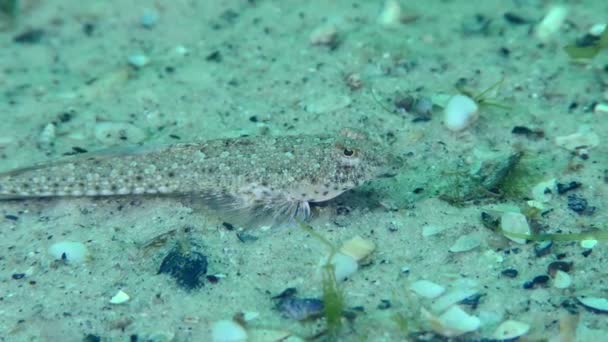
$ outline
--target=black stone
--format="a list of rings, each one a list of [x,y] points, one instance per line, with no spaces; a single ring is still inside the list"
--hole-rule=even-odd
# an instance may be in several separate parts
[[[518,273],[519,272],[515,269],[509,268],[511,269],[506,269],[501,272],[502,275],[509,278],[513,278],[517,277]]]
[[[168,274],[174,278],[178,285],[188,290],[196,289],[202,286],[204,277],[207,271],[207,257],[199,252],[193,251],[187,252],[178,246],[171,250],[163,260],[160,266],[158,273],[164,273]]]
[[[587,208],[588,207],[588,203],[586,199],[575,194],[572,194],[567,196],[567,202],[568,208],[575,212],[579,214],[582,214]]]
[[[563,194],[568,191],[576,189],[582,186],[582,183],[574,181],[572,181],[568,183],[557,183],[557,190],[558,194]]]
[[[14,37],[13,40],[15,43],[26,44],[34,44],[40,42],[40,41],[43,37],[45,33],[44,30],[40,29],[32,29],[27,31],[26,31]]]

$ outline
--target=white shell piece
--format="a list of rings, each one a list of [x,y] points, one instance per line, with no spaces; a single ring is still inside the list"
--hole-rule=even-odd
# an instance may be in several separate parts
[[[510,340],[524,335],[530,330],[530,325],[525,323],[513,320],[507,320],[500,324],[496,329],[492,335],[494,339],[501,340]]]
[[[458,306],[456,305],[451,307],[446,311],[438,317],[441,324],[452,332],[451,336],[458,336],[458,335],[474,331],[479,328],[481,323],[479,318],[475,316],[470,315]]]
[[[332,258],[330,262],[334,265],[334,270],[335,276],[337,281],[342,281],[348,278],[358,270],[358,264],[355,258],[349,255],[338,252]]]
[[[532,197],[537,201],[543,203],[547,203],[552,199],[553,195],[557,193],[557,184],[556,179],[551,179],[546,181],[541,182],[534,186],[532,190]]]
[[[441,312],[461,301],[478,293],[478,290],[470,288],[463,288],[461,289],[456,289],[451,291],[436,299],[431,307],[434,312]]]
[[[604,312],[608,312],[608,299],[600,297],[580,296],[578,296],[577,299],[580,303],[587,307],[598,310]]]
[[[214,322],[211,328],[212,342],[246,342],[248,337],[247,331],[239,324],[231,320],[221,320]]]
[[[444,124],[449,130],[456,131],[460,131],[465,129],[477,119],[478,115],[478,106],[476,102],[468,96],[458,94],[451,97],[448,101],[444,109]]]
[[[345,242],[340,249],[340,253],[341,252],[354,258],[358,262],[370,255],[374,251],[376,247],[374,243],[361,237],[358,235]]]
[[[568,9],[564,6],[557,5],[550,8],[548,12],[542,20],[537,26],[535,30],[535,34],[538,39],[544,42],[556,34],[566,19],[568,13]]]
[[[58,260],[64,260],[68,262],[78,263],[82,263],[88,260],[89,256],[89,252],[87,248],[84,244],[80,242],[68,241],[60,241],[50,246],[48,250],[49,254]]]
[[[585,130],[565,136],[559,136],[555,138],[555,142],[557,146],[561,147],[570,151],[575,151],[583,147],[588,149],[599,145],[600,141],[599,135],[591,131],[583,131]]]
[[[120,290],[110,299],[110,303],[113,304],[121,304],[125,303],[130,300],[130,296],[128,294],[121,290]]]
[[[501,229],[504,231],[519,234],[531,235],[531,231],[530,227],[524,215],[520,213],[510,212],[506,212],[501,215]],[[514,242],[521,244],[523,244],[527,241],[523,238],[512,237],[505,234],[506,237]]]
[[[409,288],[413,292],[422,297],[429,298],[435,298],[444,293],[445,289],[443,286],[427,280],[419,280],[412,283]]]
[[[553,285],[555,288],[562,289],[566,288],[570,286],[572,282],[572,280],[569,274],[563,271],[559,270],[557,270],[554,277],[553,281]]]
[[[423,237],[427,237],[438,234],[446,229],[446,227],[445,226],[433,225],[424,225],[422,229],[422,233]]]
[[[478,247],[481,243],[481,236],[477,233],[468,234],[460,236],[450,248],[449,251],[454,253],[463,252],[469,251]]]
[[[580,240],[580,246],[586,249],[591,249],[595,247],[597,245],[598,241],[599,240],[591,239]]]

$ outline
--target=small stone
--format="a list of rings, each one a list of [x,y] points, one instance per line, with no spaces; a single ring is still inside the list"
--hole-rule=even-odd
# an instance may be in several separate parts
[[[358,270],[358,265],[357,260],[353,257],[340,252],[335,253],[331,259],[330,263],[334,265],[334,271],[336,280],[340,281],[344,281]],[[322,261],[322,265],[325,265],[326,261]]]
[[[430,281],[426,280],[419,280],[412,283],[409,288],[413,292],[422,297],[429,298],[435,298],[439,296],[445,292],[445,287],[442,286]]]
[[[120,290],[111,298],[109,302],[112,304],[123,304],[130,300],[130,296],[125,292],[121,290]]]
[[[386,0],[383,7],[381,12],[378,18],[378,23],[384,26],[394,26],[400,23],[402,15],[401,7],[398,1],[394,0]]]
[[[61,241],[55,243],[49,247],[48,252],[52,256],[57,260],[61,260],[65,262],[74,263],[82,263],[86,262],[90,258],[88,248],[84,244],[80,242],[70,241]]]
[[[127,58],[129,64],[136,68],[141,68],[148,64],[149,64],[150,60],[146,55],[140,54],[134,54],[136,55],[132,55]]]
[[[561,195],[567,192],[578,188],[582,186],[582,183],[574,181],[570,181],[572,182],[564,183],[557,183],[556,185],[557,189],[557,193]]]
[[[525,323],[513,320],[507,320],[500,324],[496,329],[493,334],[493,338],[497,340],[503,341],[515,339],[526,334],[530,329],[530,325]]]
[[[158,21],[160,16],[158,12],[154,9],[146,8],[148,9],[145,9],[141,17],[140,18],[140,24],[145,28],[151,28],[156,25]]]
[[[570,275],[563,271],[559,270],[558,269],[555,273],[553,281],[553,286],[556,288],[560,289],[564,289],[570,286],[572,282]]]
[[[556,5],[551,7],[548,12],[535,29],[535,34],[538,39],[543,42],[547,41],[557,33],[565,21],[568,13],[568,9],[564,6]]]
[[[509,278],[513,278],[517,277],[518,273],[519,272],[515,269],[506,269],[501,272],[501,274],[504,276]]]
[[[531,235],[531,230],[525,216],[523,214],[514,212],[507,212],[502,214],[501,219],[501,229],[506,233],[505,236],[512,241],[521,244],[525,244],[526,240],[525,238],[517,237],[512,237],[507,233],[514,233],[520,235]]]
[[[552,244],[553,246],[553,241],[549,240],[545,241],[542,241],[535,243],[534,250],[536,257],[541,257],[547,255],[551,252]]]
[[[475,331],[480,327],[481,323],[480,319],[476,316],[470,315],[457,305],[451,307],[438,317],[438,325],[430,324],[436,332],[446,337],[455,337],[466,333]]]
[[[591,239],[580,240],[580,246],[583,248],[591,250],[593,248],[597,245],[598,241],[599,240]]]
[[[474,100],[467,96],[458,94],[451,97],[444,108],[444,124],[450,131],[461,131],[465,129],[477,120],[479,114],[478,111],[479,109],[477,104]]]
[[[588,207],[588,203],[586,199],[580,196],[575,194],[572,194],[567,196],[567,202],[568,208],[577,213],[580,214],[584,213],[586,211]]]
[[[376,246],[372,241],[364,239],[358,235],[345,242],[340,249],[340,253],[341,252],[354,258],[358,262],[359,262],[367,257],[375,250]]]
[[[478,247],[481,243],[481,237],[479,233],[475,233],[460,236],[450,248],[449,251],[454,253],[463,252],[469,251]]]
[[[547,272],[550,276],[554,277],[556,272],[559,271],[568,272],[571,270],[573,263],[560,260],[559,261],[555,261],[549,264],[547,268]]]
[[[580,296],[576,299],[584,306],[604,313],[608,313],[608,299],[600,297],[582,296]]]
[[[337,28],[333,25],[329,25],[327,26],[323,26],[316,29],[310,34],[309,40],[312,45],[324,45],[332,47],[337,45],[338,32]]]
[[[546,287],[547,284],[549,280],[549,276],[545,275],[540,275],[535,277],[530,281],[525,282],[522,287],[525,289],[535,289],[539,287]]]
[[[535,185],[532,190],[532,197],[537,201],[543,203],[547,203],[552,199],[553,195],[557,190],[557,184],[556,179],[551,179],[546,181],[541,182]]]
[[[232,320],[221,320],[213,323],[211,330],[211,338],[212,342],[246,342],[248,338],[248,334],[244,327],[237,323]]]
[[[422,227],[422,235],[423,237],[427,237],[438,234],[445,230],[448,227],[436,225],[426,225]]]

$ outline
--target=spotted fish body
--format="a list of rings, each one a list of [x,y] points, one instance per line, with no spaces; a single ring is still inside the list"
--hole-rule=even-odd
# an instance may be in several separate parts
[[[338,135],[309,135],[274,137],[269,136],[214,140],[198,143],[177,144],[133,153],[93,153],[7,172],[0,175],[0,199],[53,197],[110,196],[154,194],[198,197],[214,208],[244,212],[253,217],[271,216],[273,222],[297,219],[304,220],[310,216],[309,203],[329,200],[367,181],[394,173],[397,166],[393,157],[383,148],[358,134],[351,132]]]

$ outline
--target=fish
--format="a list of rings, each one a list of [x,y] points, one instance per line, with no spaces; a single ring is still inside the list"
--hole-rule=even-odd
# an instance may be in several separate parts
[[[310,204],[327,201],[349,190],[375,179],[394,176],[401,165],[401,160],[380,143],[373,141],[362,133],[349,128],[338,133],[312,135],[248,136],[136,149],[128,152],[90,152],[0,173],[0,200],[58,197],[90,197],[156,195],[161,196],[188,196],[198,199],[211,208],[235,217],[243,217],[250,222],[261,220],[268,221],[275,225],[287,222],[306,221],[311,217]]]

